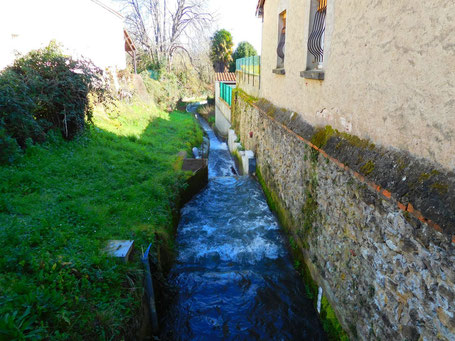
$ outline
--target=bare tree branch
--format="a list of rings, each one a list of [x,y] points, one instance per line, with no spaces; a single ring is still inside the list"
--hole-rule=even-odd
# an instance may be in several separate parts
[[[117,0],[124,4],[124,10],[128,27],[133,38],[143,51],[152,57],[152,60],[156,63],[167,63],[169,68],[171,66],[174,53],[178,50],[184,51],[193,66],[190,46],[193,39],[203,34],[206,29],[211,25],[213,18],[212,14],[205,10],[207,4],[207,0]]]

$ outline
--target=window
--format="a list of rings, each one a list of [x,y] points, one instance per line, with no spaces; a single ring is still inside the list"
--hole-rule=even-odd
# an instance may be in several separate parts
[[[312,7],[315,9],[312,16],[313,18],[312,26],[312,30],[309,36],[308,43],[308,50],[314,58],[312,61],[312,66],[320,69],[322,68],[324,53],[324,37],[326,22],[325,22],[327,6],[327,0],[316,0],[312,1],[313,5]],[[316,4],[317,8],[314,7]]]
[[[307,45],[308,49],[307,66],[307,71],[302,72],[302,76],[306,78],[324,79],[324,75],[322,71],[324,58],[324,43],[326,23],[327,0],[311,0],[310,19],[310,32]]]
[[[286,11],[284,11],[279,15],[278,34],[277,59],[277,69],[284,69],[285,51],[286,29]]]

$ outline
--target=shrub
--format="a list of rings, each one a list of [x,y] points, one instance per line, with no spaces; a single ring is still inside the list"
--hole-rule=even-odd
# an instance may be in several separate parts
[[[101,70],[97,68],[88,60],[75,60],[68,56],[64,56],[56,43],[51,43],[48,47],[31,52],[24,56],[17,59],[12,66],[8,67],[0,73],[0,127],[4,130],[1,141],[6,144],[7,136],[16,140],[17,144],[24,149],[28,138],[35,143],[45,141],[48,131],[54,128],[60,130],[65,139],[71,139],[85,128],[85,119],[91,120],[92,110],[88,97],[89,92],[96,92],[100,98],[104,92],[101,75]],[[1,159],[9,158],[3,150]],[[12,145],[9,140],[8,145]]]
[[[152,97],[154,102],[162,109],[170,111],[174,110],[178,101],[181,97],[181,87],[176,76],[172,73],[163,73],[160,81],[155,80],[151,78],[149,72],[145,71],[141,75],[144,81],[144,83],[148,92]]]
[[[210,85],[205,83],[199,78],[194,70],[184,69],[174,69],[170,72],[163,70],[160,71],[160,80],[151,79],[149,71],[144,71],[140,74],[142,77],[147,90],[152,97],[154,101],[161,109],[170,111],[175,110],[178,101],[184,98],[190,98],[202,96],[211,92]]]
[[[0,125],[0,164],[8,163],[12,163],[19,155],[20,149],[15,139],[7,134],[5,129]]]
[[[197,108],[197,112],[205,118],[207,119],[208,117],[216,115],[215,114],[215,106],[213,105],[205,104],[207,105],[202,105]]]
[[[0,127],[5,130],[5,134],[15,139],[20,146],[25,148],[25,141],[29,138],[37,142],[43,142],[45,138],[45,134],[44,130],[45,126],[44,122],[35,120],[33,116],[33,110],[35,106],[35,101],[31,98],[29,86],[26,83],[21,75],[11,69],[7,69],[0,74]]]

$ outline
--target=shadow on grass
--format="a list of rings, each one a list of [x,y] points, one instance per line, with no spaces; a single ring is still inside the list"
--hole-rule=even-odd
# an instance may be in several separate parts
[[[68,143],[58,138],[41,146],[31,147],[21,161],[11,166],[0,167],[0,246],[4,255],[0,260],[0,292],[2,303],[0,309],[0,337],[18,338],[22,337],[67,339],[98,338],[121,339],[134,329],[142,291],[140,265],[135,262],[125,265],[108,258],[101,252],[108,239],[135,239],[138,251],[158,236],[165,241],[172,225],[172,209],[184,180],[184,174],[174,168],[178,151],[187,150],[201,141],[202,133],[190,114],[175,112],[165,118],[159,117],[150,120],[147,126],[128,129],[140,135],[122,136],[93,126],[88,133]],[[122,130],[122,123],[113,122]]]

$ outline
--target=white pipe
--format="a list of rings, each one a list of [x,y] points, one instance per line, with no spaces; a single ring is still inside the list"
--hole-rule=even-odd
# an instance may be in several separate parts
[[[321,306],[322,300],[323,291],[322,287],[319,287],[318,292],[317,309],[317,310],[320,315],[321,310]]]

